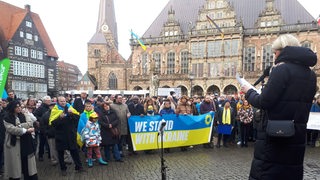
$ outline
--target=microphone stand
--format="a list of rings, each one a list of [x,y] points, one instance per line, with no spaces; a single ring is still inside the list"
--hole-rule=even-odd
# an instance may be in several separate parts
[[[163,138],[164,130],[162,130],[161,132],[160,130],[161,142],[161,147],[160,151],[161,161],[161,172],[162,180],[166,180],[166,172],[167,166],[165,166],[164,152],[163,143]]]

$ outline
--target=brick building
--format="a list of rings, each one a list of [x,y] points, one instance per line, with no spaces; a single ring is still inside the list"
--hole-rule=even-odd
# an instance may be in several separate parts
[[[57,63],[58,73],[58,84],[57,82],[59,92],[60,94],[64,94],[65,91],[69,90],[73,90],[77,89],[78,84],[80,79],[82,78],[82,74],[78,67],[75,65],[62,61],[58,61]]]
[[[43,96],[48,94],[52,96],[57,95],[57,88],[56,83],[57,75],[56,64],[58,56],[54,47],[38,14],[31,12],[30,5],[26,5],[24,9],[11,5],[0,0],[0,53],[1,59],[4,57],[8,57],[11,61],[6,88],[8,90],[14,90],[18,98],[26,98],[31,95],[37,98],[43,97]]]
[[[243,75],[252,84],[256,81],[266,67],[273,64],[273,53],[271,49],[272,42],[281,34],[290,33],[296,36],[304,47],[308,47],[316,52],[320,47],[320,29],[315,20],[297,0],[196,0],[170,0],[163,10],[146,31],[142,39],[147,47],[147,51],[143,51],[135,39],[131,40],[132,53],[131,61],[133,65],[132,74],[129,79],[128,89],[149,89],[151,75],[150,71],[151,61],[154,60],[160,83],[160,87],[181,87],[182,93],[189,95],[192,89],[192,94],[202,95],[213,92],[228,94],[237,93],[240,88],[235,78],[237,72]],[[209,18],[213,20],[221,30],[223,34],[214,25],[210,24]],[[314,68],[319,77],[319,63]],[[320,86],[320,78],[316,86]]]

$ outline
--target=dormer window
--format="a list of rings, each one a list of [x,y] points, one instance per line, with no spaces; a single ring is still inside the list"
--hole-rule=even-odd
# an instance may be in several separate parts
[[[28,33],[26,33],[26,38],[30,40],[32,40],[32,34]]]
[[[26,26],[32,28],[32,23],[30,21],[26,21]]]
[[[24,32],[22,31],[20,31],[20,37],[23,38],[24,36]]]

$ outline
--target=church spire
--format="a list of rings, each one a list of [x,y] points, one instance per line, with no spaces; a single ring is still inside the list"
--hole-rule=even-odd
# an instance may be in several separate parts
[[[115,16],[114,1],[112,0],[100,0],[99,13],[97,26],[96,33],[109,31],[112,33],[115,43],[116,48],[118,48],[118,42],[117,29],[117,25]]]

